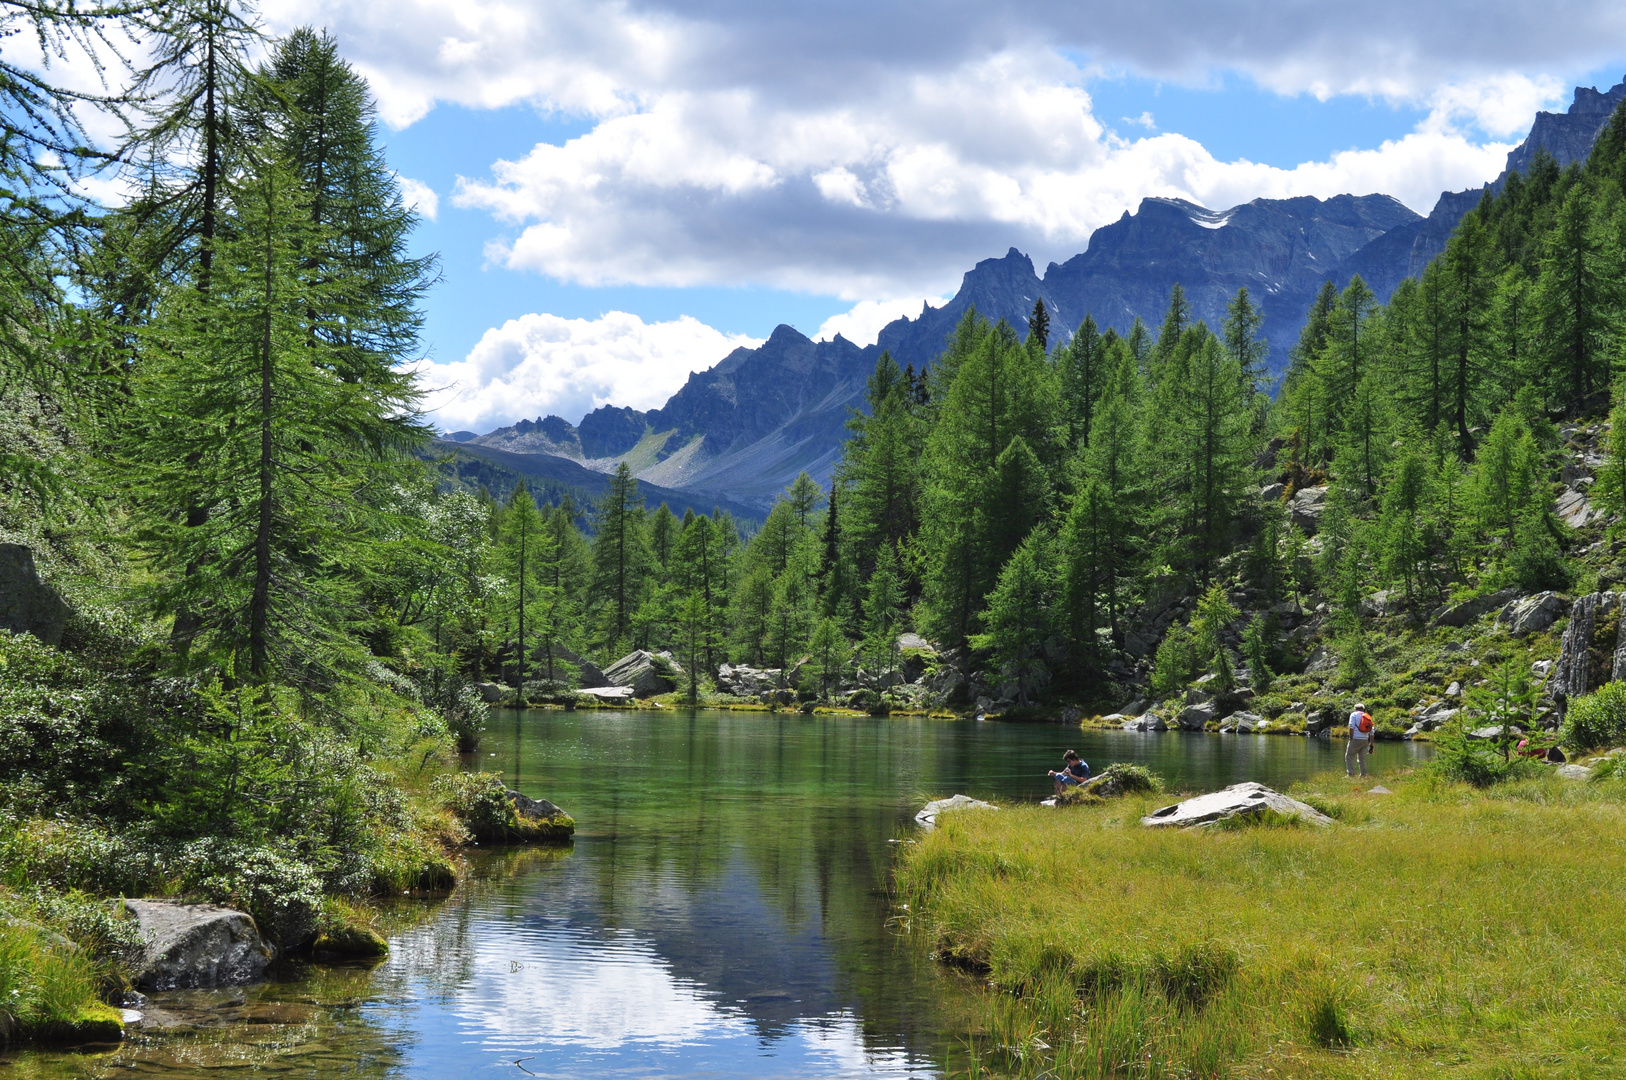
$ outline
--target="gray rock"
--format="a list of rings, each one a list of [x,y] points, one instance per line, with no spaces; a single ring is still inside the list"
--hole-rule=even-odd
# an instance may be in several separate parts
[[[1132,716],[1137,716],[1145,712],[1150,704],[1145,698],[1138,697],[1121,707],[1118,711],[1124,714]]]
[[[518,816],[534,821],[551,819],[568,815],[559,807],[547,799],[536,800],[512,789],[506,790]]]
[[[1141,718],[1144,730],[1152,732],[1164,732],[1168,730],[1168,725],[1164,718],[1154,713],[1146,713]]]
[[[1447,697],[1457,697],[1461,695],[1462,691],[1461,684],[1457,681],[1453,681],[1444,692]]]
[[[634,689],[629,686],[607,686],[605,687],[581,687],[578,692],[601,700],[624,702],[631,701],[634,697]]]
[[[1243,711],[1232,714],[1227,720],[1237,733],[1252,733],[1268,725],[1268,721],[1257,714],[1250,712]]]
[[[1546,685],[1548,694],[1561,701],[1584,695],[1592,687],[1593,675],[1589,655],[1594,627],[1599,617],[1613,610],[1619,603],[1619,594],[1611,592],[1597,592],[1578,597],[1571,606],[1569,621],[1561,639],[1559,656]],[[1610,677],[1616,679],[1626,676],[1626,626],[1617,635]]]
[[[1582,528],[1591,522],[1601,519],[1604,515],[1596,512],[1585,493],[1572,488],[1566,490],[1557,500],[1554,505],[1554,514],[1572,528]]]
[[[1275,502],[1280,500],[1284,490],[1284,485],[1278,482],[1274,482],[1263,486],[1260,491],[1260,495],[1261,501],[1268,503]]]
[[[1328,487],[1322,486],[1300,489],[1287,504],[1293,523],[1308,535],[1314,535],[1318,528],[1320,518],[1324,509],[1324,502]]]
[[[1393,596],[1388,590],[1381,590],[1362,600],[1360,605],[1363,614],[1375,617],[1383,617],[1398,611],[1404,597]]]
[[[928,641],[916,633],[905,633],[898,636],[897,641],[898,650],[917,650],[929,652],[936,652],[936,648]]]
[[[782,669],[757,669],[744,665],[733,665],[723,664],[718,669],[717,680],[718,690],[728,694],[745,697],[755,697],[786,687]]]
[[[1337,665],[1337,659],[1327,649],[1318,645],[1311,653],[1307,659],[1304,671],[1308,674],[1323,674],[1334,670]]]
[[[44,582],[37,573],[32,549],[22,544],[0,544],[0,631],[31,634],[48,645],[59,645],[66,625],[67,608],[53,588]]]
[[[1215,718],[1216,708],[1211,702],[1205,702],[1188,706],[1180,712],[1177,718],[1177,723],[1182,730],[1195,731],[1204,731],[1207,723]]]
[[[635,697],[650,697],[674,691],[677,687],[676,682],[666,673],[681,674],[681,668],[667,658],[641,650],[637,650],[620,659],[603,672],[611,686],[630,687]]]
[[[1431,620],[1431,626],[1463,627],[1492,611],[1506,606],[1518,596],[1518,590],[1510,588],[1468,599],[1458,604],[1445,606],[1435,611]]]
[[[474,689],[479,693],[483,701],[490,703],[495,703],[500,701],[509,694],[508,688],[497,682],[487,681],[472,684]]]
[[[160,990],[238,985],[260,979],[274,957],[274,949],[262,939],[252,918],[244,912],[213,905],[191,905],[159,900],[124,900],[123,906],[137,921],[142,937],[148,943],[135,984],[143,989]]]
[[[1545,679],[1551,671],[1554,665],[1554,661],[1550,660],[1539,660],[1531,663],[1531,668],[1532,674],[1538,678]]]
[[[1501,738],[1503,734],[1503,725],[1489,725],[1466,732],[1468,738],[1479,740],[1491,740]],[[1511,737],[1523,736],[1524,730],[1517,725],[1507,725],[1507,734]]]
[[[1136,732],[1143,732],[1147,729],[1144,720],[1139,717],[1130,717],[1122,720],[1120,725],[1122,730]]]
[[[1554,770],[1556,776],[1570,780],[1584,781],[1591,778],[1592,770],[1586,767],[1574,764],[1566,763],[1557,765]]]
[[[940,814],[950,811],[973,810],[999,810],[996,805],[960,794],[948,798],[929,802],[915,817],[916,822],[925,827],[931,827],[935,825]]]
[[[1195,797],[1155,811],[1140,820],[1143,825],[1149,827],[1201,827],[1223,819],[1259,815],[1268,809],[1284,815],[1296,816],[1312,824],[1323,826],[1331,825],[1333,820],[1310,806],[1256,782],[1246,782],[1230,786],[1220,791]]]
[[[1522,636],[1547,630],[1565,610],[1566,605],[1555,591],[1546,591],[1516,600],[1506,605],[1498,615],[1497,622],[1515,636]]]

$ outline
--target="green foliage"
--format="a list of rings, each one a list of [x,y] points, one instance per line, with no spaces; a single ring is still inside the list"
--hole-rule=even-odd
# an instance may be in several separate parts
[[[1596,691],[1569,702],[1560,731],[1560,739],[1563,744],[1577,750],[1585,751],[1597,748],[1626,745],[1626,682],[1612,680]]]
[[[1186,628],[1176,625],[1170,629],[1157,649],[1151,679],[1151,687],[1154,696],[1161,699],[1181,694],[1200,671],[1198,654],[1190,633]]]
[[[1274,633],[1268,618],[1257,614],[1249,623],[1242,636],[1243,652],[1248,662],[1251,688],[1259,695],[1268,694],[1274,677],[1270,667]]]
[[[496,842],[559,841],[568,839],[574,831],[574,821],[566,815],[532,818],[519,813],[512,793],[506,787],[497,773],[457,773],[443,774],[434,781],[434,790],[444,807],[456,815],[477,839]]]

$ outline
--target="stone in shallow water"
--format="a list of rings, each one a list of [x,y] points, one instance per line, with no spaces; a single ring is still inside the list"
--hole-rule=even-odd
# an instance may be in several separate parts
[[[954,810],[982,809],[993,810],[1000,809],[991,803],[971,798],[962,794],[957,794],[949,798],[931,801],[916,815],[915,820],[923,826],[934,826],[937,818],[942,812]]]
[[[1156,811],[1140,819],[1143,825],[1149,827],[1201,827],[1227,818],[1259,815],[1269,810],[1286,815],[1299,817],[1314,825],[1332,825],[1332,819],[1306,804],[1256,782],[1247,782],[1230,786],[1220,791],[1194,797]]]
[[[263,941],[252,918],[244,912],[213,905],[191,905],[158,900],[124,900],[124,908],[137,920],[142,936],[148,943],[141,970],[134,980],[143,989],[171,989],[235,985],[260,979],[273,957],[272,948]]]

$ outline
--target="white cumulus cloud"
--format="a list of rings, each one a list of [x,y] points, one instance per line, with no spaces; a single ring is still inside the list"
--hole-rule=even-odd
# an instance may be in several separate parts
[[[487,331],[464,359],[449,363],[423,362],[419,368],[425,385],[433,388],[427,403],[442,428],[484,431],[529,417],[557,414],[574,423],[597,406],[608,404],[644,409],[659,408],[686,380],[691,372],[709,369],[735,348],[759,346],[761,339],[722,332],[687,315],[671,321],[647,323],[635,315],[613,310],[597,319],[569,319],[547,314],[526,314]]]
[[[914,318],[921,314],[923,305],[943,306],[952,296],[930,296],[879,301],[864,300],[847,311],[832,316],[825,320],[813,335],[814,340],[828,341],[839,334],[854,345],[865,346],[876,344],[879,332],[888,324],[904,316]]]
[[[439,196],[429,185],[417,180],[404,177],[397,177],[405,205],[427,219],[433,221],[438,219]]]

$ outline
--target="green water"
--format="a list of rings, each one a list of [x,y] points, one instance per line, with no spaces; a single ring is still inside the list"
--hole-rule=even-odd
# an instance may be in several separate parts
[[[276,981],[247,989],[154,995],[146,1023],[117,1051],[98,1055],[24,1054],[9,1060],[17,1076],[576,1077],[922,1077],[939,1075],[975,1012],[974,988],[936,967],[898,926],[884,889],[896,841],[912,834],[911,817],[927,798],[959,792],[1006,802],[1044,797],[1062,750],[1076,747],[1096,769],[1114,761],[1143,762],[1185,790],[1211,789],[1249,778],[1280,785],[1342,765],[1342,743],[1290,737],[1107,733],[968,721],[884,720],[747,713],[498,713],[471,768],[501,770],[512,786],[559,803],[576,817],[580,831],[570,850],[493,852],[476,858],[476,877],[427,917],[392,935],[390,957],[376,968],[290,968]],[[1415,761],[1426,747],[1385,742],[1374,753],[1377,775]]]

